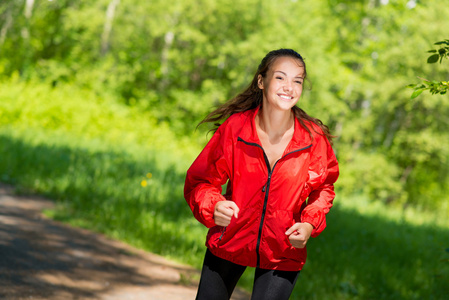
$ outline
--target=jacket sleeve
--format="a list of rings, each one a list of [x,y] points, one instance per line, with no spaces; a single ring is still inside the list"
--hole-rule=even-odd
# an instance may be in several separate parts
[[[196,219],[208,228],[215,226],[213,216],[215,204],[220,201],[226,200],[222,194],[222,185],[225,184],[229,177],[229,170],[230,170],[226,156],[226,150],[232,148],[231,141],[225,141],[224,132],[225,122],[220,126],[206,146],[188,170],[186,175],[186,179],[184,189],[184,196]]]
[[[338,163],[333,150],[327,138],[321,136],[317,138],[316,147],[314,147],[312,155],[311,163],[309,167],[309,179],[307,189],[311,190],[308,199],[307,204],[301,214],[301,222],[307,222],[313,225],[312,237],[316,237],[323,231],[326,226],[326,216],[333,204],[333,200],[335,196],[334,189],[334,182],[338,179],[339,171]]]

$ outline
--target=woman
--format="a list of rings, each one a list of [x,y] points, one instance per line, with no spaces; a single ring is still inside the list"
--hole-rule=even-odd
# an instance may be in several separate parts
[[[331,208],[335,193],[333,185],[338,176],[338,164],[331,146],[332,137],[327,127],[320,120],[310,117],[296,105],[301,95],[306,74],[306,68],[303,58],[296,52],[290,49],[281,49],[269,52],[259,66],[250,86],[240,94],[211,113],[202,122],[212,122],[228,118],[218,128],[209,142],[187,172],[185,187],[185,197],[196,218],[209,229],[206,243],[207,249],[196,299],[230,299],[236,284],[247,266],[256,267],[252,299],[288,299],[306,259],[306,245],[309,238],[318,236],[326,226],[325,216]],[[228,182],[225,195],[221,194],[221,186]]]

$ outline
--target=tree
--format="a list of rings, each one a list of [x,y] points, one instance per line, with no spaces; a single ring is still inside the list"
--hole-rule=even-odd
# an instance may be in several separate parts
[[[416,74],[429,74],[429,78],[445,78],[447,72],[420,63],[421,55],[441,33],[441,28],[449,28],[449,9],[444,0],[419,1],[397,0],[275,0],[182,0],[171,2],[159,0],[38,1],[37,0],[0,1],[0,79],[13,75],[25,80],[36,80],[57,88],[59,83],[69,83],[99,95],[113,96],[117,101],[146,110],[163,126],[167,125],[179,136],[191,135],[199,121],[216,105],[232,97],[249,83],[261,58],[270,50],[283,47],[296,49],[304,56],[312,89],[306,88],[299,105],[312,116],[320,118],[339,136],[335,146],[343,171],[337,186],[342,194],[365,194],[377,201],[404,203],[432,203],[443,200],[449,192],[449,104],[440,94],[433,96],[425,94],[411,102],[404,88]],[[447,60],[449,40],[441,41],[441,49],[432,50],[430,62]],[[418,87],[425,90],[432,81],[426,81]],[[439,88],[446,86],[442,80]]]

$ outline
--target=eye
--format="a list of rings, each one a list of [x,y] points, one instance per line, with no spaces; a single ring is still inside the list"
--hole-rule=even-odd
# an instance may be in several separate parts
[[[284,79],[280,76],[277,76],[276,79],[282,80]]]
[[[301,85],[302,83],[302,81],[294,81],[297,83]]]

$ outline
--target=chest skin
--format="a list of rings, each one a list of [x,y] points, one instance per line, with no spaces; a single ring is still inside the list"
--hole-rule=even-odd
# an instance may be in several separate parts
[[[270,168],[273,169],[274,163],[282,157],[284,153],[286,148],[291,140],[293,135],[293,131],[279,138],[270,138],[264,133],[258,131],[259,139],[270,164]]]
[[[278,160],[282,157],[294,134],[294,123],[293,119],[285,131],[279,130],[273,131],[275,130],[263,130],[261,126],[261,118],[258,114],[255,119],[255,124],[257,135],[270,164],[270,169],[272,169],[276,162]]]

